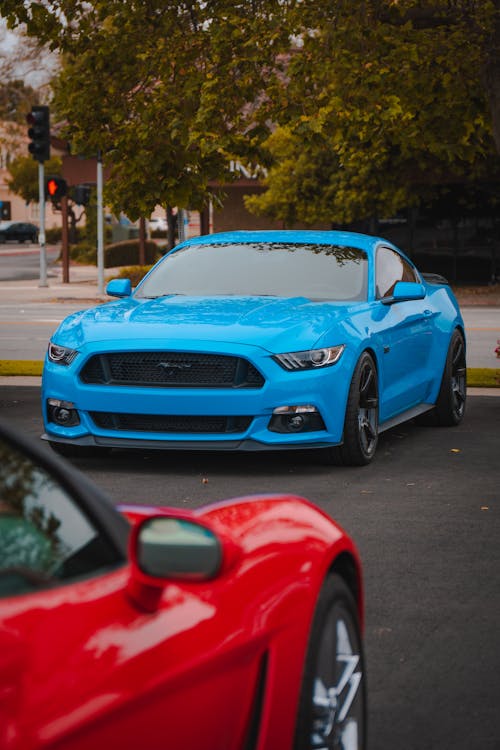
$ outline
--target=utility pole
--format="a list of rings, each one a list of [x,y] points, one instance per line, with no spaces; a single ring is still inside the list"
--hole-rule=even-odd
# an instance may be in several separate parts
[[[97,256],[98,282],[97,289],[99,294],[104,294],[104,222],[103,199],[103,174],[102,155],[99,149],[97,156]]]
[[[69,244],[68,221],[68,199],[66,194],[61,199],[62,229],[62,279],[63,283],[69,283]]]
[[[39,189],[39,236],[40,258],[40,272],[39,287],[48,287],[47,276],[46,240],[45,231],[45,186],[44,163],[39,161],[38,167]]]

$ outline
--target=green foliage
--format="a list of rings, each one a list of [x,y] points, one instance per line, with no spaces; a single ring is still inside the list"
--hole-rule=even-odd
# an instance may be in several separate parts
[[[446,6],[431,2],[424,7],[414,0],[354,3],[310,0],[297,6],[296,32],[302,41],[291,58],[281,95],[276,101],[277,128],[264,144],[269,168],[266,194],[246,199],[249,210],[280,219],[286,223],[327,221],[342,224],[370,216],[393,215],[398,209],[413,205],[431,193],[433,184],[484,178],[500,167],[493,140],[487,92],[481,85],[489,44],[493,31],[493,3],[485,0],[473,4],[460,0]]]
[[[61,242],[62,236],[62,229],[63,228],[59,227],[46,228],[46,240],[47,244],[56,244]]]
[[[96,155],[99,151],[112,176],[107,180],[105,200],[118,213],[122,210],[132,219],[150,215],[157,204],[201,209],[215,189],[212,185],[232,179],[230,159],[255,159],[262,136],[269,134],[268,105],[277,76],[276,61],[289,42],[283,15],[290,0],[278,3],[267,0],[214,0],[210,2],[166,3],[162,0],[135,2],[61,0],[45,3],[3,0],[1,13],[14,25],[25,22],[29,33],[63,53],[64,67],[56,84],[53,105],[60,120],[68,123],[64,133],[71,140],[73,154]],[[264,90],[267,95],[257,115],[255,102]]]
[[[21,79],[16,79],[3,82],[0,86],[0,121],[9,121],[24,124],[26,116],[31,110],[32,106],[40,103],[38,94],[32,87],[27,85]]]
[[[112,176],[106,183],[106,203],[133,219],[149,215],[157,204],[201,209],[209,197],[219,198],[213,186],[231,180],[230,159],[268,167],[266,194],[247,199],[248,208],[289,224],[325,222],[342,224],[367,217],[388,215],[430,196],[435,183],[484,178],[500,167],[493,136],[500,151],[500,0],[397,0],[300,0],[213,0],[202,2],[54,0],[50,2],[3,0],[0,12],[13,27],[25,22],[28,33],[62,53],[64,65],[56,85],[53,105],[76,154],[96,155],[99,151]]]
[[[96,265],[97,263],[97,249],[96,245],[83,240],[74,245],[70,245],[69,252],[71,260],[81,264]]]
[[[106,246],[104,250],[104,264],[106,268],[121,266],[137,265],[139,261],[139,240],[127,240]],[[155,262],[159,257],[159,253],[157,244],[150,240],[145,242],[145,255],[146,263],[151,264]]]
[[[11,178],[7,183],[10,191],[20,196],[28,203],[34,202],[38,202],[39,198],[38,167],[38,163],[30,156],[20,156],[15,159],[9,164],[8,168]],[[45,175],[61,175],[62,163],[60,157],[53,157],[45,163]]]
[[[138,265],[130,266],[122,268],[120,272],[116,275],[109,278],[123,278],[131,280],[132,287],[136,287],[153,266],[151,265],[142,266]]]

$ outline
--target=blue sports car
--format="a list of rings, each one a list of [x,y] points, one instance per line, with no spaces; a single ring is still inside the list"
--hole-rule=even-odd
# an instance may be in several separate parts
[[[111,280],[106,293],[120,299],[67,317],[50,340],[43,373],[42,402],[46,438],[57,452],[70,455],[109,448],[138,448],[220,450],[318,449],[330,463],[358,465],[368,464],[375,454],[379,433],[415,416],[438,425],[456,425],[463,419],[466,397],[466,369],[464,324],[455,297],[443,277],[422,275],[401,251],[382,238],[337,231],[241,231],[198,237],[180,244],[158,262],[134,291],[126,279]]]

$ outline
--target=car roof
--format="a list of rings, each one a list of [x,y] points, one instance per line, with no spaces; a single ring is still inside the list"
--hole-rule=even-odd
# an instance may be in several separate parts
[[[393,248],[392,243],[379,237],[359,233],[336,230],[265,230],[251,231],[234,231],[218,233],[198,237],[187,240],[177,247],[202,244],[216,244],[224,242],[244,243],[261,242],[276,242],[335,245],[355,247],[369,252],[381,242]]]

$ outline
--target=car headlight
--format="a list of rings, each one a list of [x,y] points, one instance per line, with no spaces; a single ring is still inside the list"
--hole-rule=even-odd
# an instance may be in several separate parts
[[[274,360],[285,369],[290,371],[320,368],[333,365],[339,360],[345,348],[345,344],[340,346],[328,347],[318,349],[279,354],[273,356]]]
[[[79,351],[72,349],[56,345],[49,341],[48,352],[48,357],[51,362],[67,366],[73,362]]]

